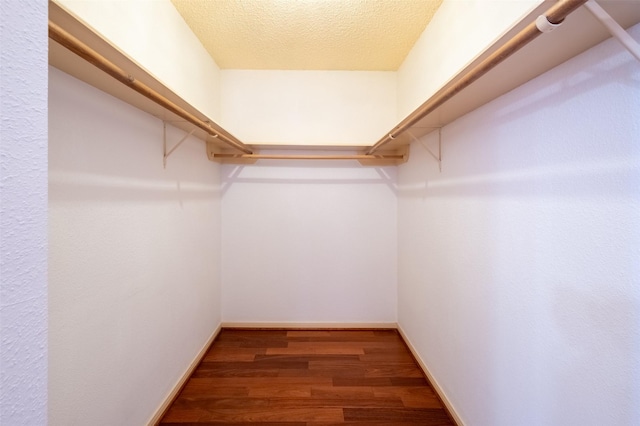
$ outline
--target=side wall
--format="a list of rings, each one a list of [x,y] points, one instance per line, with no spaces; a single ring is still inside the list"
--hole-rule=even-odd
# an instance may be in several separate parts
[[[46,30],[47,10],[46,1],[26,2],[15,0],[2,0],[0,4],[0,257],[0,424],[16,426],[43,425],[47,423],[47,169],[47,38]]]
[[[396,72],[338,71],[312,71],[222,70],[222,125],[246,143],[258,143],[300,145],[308,144],[327,145],[371,145],[396,124]]]
[[[56,0],[90,26],[185,100],[216,122],[220,121],[220,69],[174,7],[170,0],[129,0],[125,1],[111,0],[92,1],[88,0]]]
[[[399,324],[464,422],[470,425],[627,425],[640,423],[640,235],[640,64],[614,40],[609,40],[443,128],[443,160],[442,172],[420,144],[413,144],[410,162],[399,169]],[[421,143],[433,148],[438,135],[425,135]],[[633,28],[635,38],[640,40],[640,25]]]
[[[220,231],[219,166],[208,161],[202,141],[189,139],[169,158],[166,170],[162,164],[163,123],[158,120],[51,67],[49,73],[49,326],[49,425],[142,425],[149,420],[220,323]],[[174,144],[182,135],[182,131],[168,127],[168,140]]]
[[[298,163],[266,162],[248,167],[223,165],[222,221],[223,225],[222,251],[223,255],[223,322],[251,322],[364,324],[396,323],[396,243],[396,169],[363,167],[356,162],[314,162]]]

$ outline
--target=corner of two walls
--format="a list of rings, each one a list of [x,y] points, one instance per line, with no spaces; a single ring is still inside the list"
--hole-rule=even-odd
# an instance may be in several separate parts
[[[203,346],[221,325],[221,247],[220,166],[208,160],[203,142],[190,138],[174,152],[163,169],[163,122],[55,69],[49,68],[49,424],[56,425],[90,424],[94,425],[145,424],[173,390]],[[66,6],[113,41],[127,53],[189,101],[215,119],[219,119],[219,70],[168,1],[154,2],[92,2],[64,1]],[[183,132],[167,124],[168,144],[181,139]],[[135,27],[135,36],[126,33]]]
[[[638,261],[640,230],[638,226],[640,170],[640,93],[637,82],[640,77],[640,64],[612,38],[452,123],[442,129],[443,172],[419,144],[412,146],[410,161],[399,168],[399,324],[464,424],[482,425],[545,424],[622,425],[640,423],[638,375],[640,354],[640,287]],[[425,145],[438,143],[435,132],[421,139]],[[640,39],[640,25],[629,31],[635,39]]]

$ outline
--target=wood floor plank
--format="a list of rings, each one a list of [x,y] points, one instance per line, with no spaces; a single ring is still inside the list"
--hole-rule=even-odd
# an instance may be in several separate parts
[[[262,386],[255,386],[249,389],[249,396],[256,398],[283,398],[287,397],[292,398],[296,398],[311,397],[311,391],[312,387],[308,385],[291,384],[286,386],[270,386],[266,385]]]
[[[265,359],[255,359],[250,362],[220,361],[203,361],[198,367],[198,369],[205,370],[216,370],[225,368],[258,369],[303,369],[309,367],[309,361],[303,359],[297,360],[283,360],[275,358]]]
[[[423,379],[423,374],[417,367],[410,365],[407,366],[403,365],[383,365],[381,366],[367,366],[365,370],[365,377],[387,377],[391,378],[401,376],[405,378],[409,378],[414,379],[418,378]]]
[[[217,410],[207,413],[206,418],[209,419],[222,420],[231,422],[242,421],[262,422],[267,421],[303,421],[307,422],[312,421],[330,421],[337,422],[344,421],[343,410],[339,408],[287,408],[281,409],[268,407],[268,409],[246,409],[239,412],[236,410]]]
[[[417,378],[415,377],[390,377],[390,379],[392,386],[420,386],[418,387],[428,386],[428,383],[424,377]]]
[[[190,426],[240,425],[284,426],[375,425],[396,426],[421,425],[430,426],[453,425],[444,408],[397,332],[393,330],[251,330],[223,329],[179,395],[162,418],[160,426]]]
[[[321,377],[271,377],[267,378],[253,377],[237,377],[232,378],[224,377],[219,378],[210,378],[219,386],[231,386],[256,387],[271,386],[275,387],[279,386],[296,385],[309,385],[326,386],[331,385],[333,381],[331,378]]]
[[[279,370],[278,377],[327,377],[331,378],[338,377],[365,377],[366,369],[359,367],[357,368],[347,369],[341,368],[309,369],[300,370],[286,369]]]
[[[277,377],[282,370],[308,370],[308,362],[298,362],[274,361],[272,362],[202,362],[198,368],[191,377],[195,378],[214,377]]]
[[[335,422],[331,423],[321,422],[315,423],[317,422],[232,422],[234,423],[226,422],[221,422],[216,421],[212,422],[166,422],[160,423],[164,426],[231,426],[229,425],[238,426],[306,426],[310,424],[316,425],[317,424],[335,424],[344,425],[345,423],[341,422],[337,423]]]
[[[306,337],[310,337],[314,338],[319,337],[331,337],[331,332],[327,330],[291,330],[286,332],[287,338]]]
[[[347,371],[358,371],[365,377],[394,377],[401,376],[407,378],[422,378],[423,374],[417,366],[413,363],[389,363],[369,362],[371,363],[359,362],[354,363],[348,362],[341,363],[320,361],[310,361],[308,367],[309,370],[316,370],[333,371],[338,372],[342,370]]]
[[[403,408],[403,404],[402,400],[390,398],[364,399],[348,399],[340,398],[336,399],[322,398],[314,399],[312,396],[311,398],[289,399],[280,398],[276,399],[271,399],[270,407],[281,408],[293,408],[297,407],[316,408],[330,407],[341,408],[377,408],[394,407]]]
[[[422,387],[389,386],[391,387],[377,387],[373,390],[375,398],[399,398],[403,401],[403,405],[407,408],[441,408],[442,406],[441,401],[431,387],[428,386]]]
[[[249,362],[254,360],[256,355],[261,354],[265,354],[266,350],[257,348],[224,347],[220,346],[214,345],[205,356],[203,361],[207,362],[216,361],[244,361]]]
[[[289,362],[309,362],[317,361],[343,363],[349,362],[354,363],[360,363],[360,355],[337,355],[327,354],[323,355],[313,354],[304,354],[302,355],[256,355],[254,362],[284,361]]]
[[[326,340],[320,341],[290,341],[287,347],[290,348],[339,348],[357,348],[362,350],[369,349],[375,349],[384,350],[390,345],[386,342],[374,341],[346,341],[342,340],[334,340],[330,341]]]
[[[387,343],[394,344],[401,341],[398,337],[394,336],[383,336],[381,337],[373,335],[375,336],[364,336],[354,337],[350,342],[378,342],[382,344]],[[331,342],[344,341],[344,337],[336,336],[332,336],[328,336],[314,337],[293,337],[288,339],[289,342]]]
[[[318,386],[314,386],[312,389],[312,396],[333,399],[331,398],[365,399],[372,399],[376,398],[374,391],[371,387],[366,387],[362,386],[352,387]],[[398,395],[390,395],[392,398]],[[387,398],[389,396],[383,396],[383,398]]]
[[[300,347],[274,348],[266,348],[266,354],[269,355],[362,355],[365,353],[363,348],[357,347],[339,347],[305,346]]]
[[[253,329],[231,328],[224,328],[224,335],[219,336],[215,341],[224,341],[228,339],[243,339],[251,337],[255,337],[262,338],[266,336],[271,338],[275,338],[286,337],[290,330],[264,329]]]
[[[217,369],[195,371],[191,377],[196,378],[230,377],[276,377],[280,374],[280,369],[250,369],[226,368],[222,367]]]
[[[344,408],[344,419],[347,421],[405,421],[420,422],[421,425],[450,425],[450,420],[446,413],[443,409],[424,409],[402,408]]]
[[[379,421],[375,420],[367,420],[366,422],[358,421],[346,421],[337,423],[335,422],[307,422],[306,425],[309,426],[364,426],[362,425],[371,426],[420,426],[424,424],[413,421],[397,421],[383,420]],[[450,426],[453,424],[451,423],[446,423],[442,425]]]
[[[300,408],[288,409],[260,408],[248,407],[240,410],[236,409],[215,409],[211,410],[199,409],[182,410],[179,413],[170,411],[166,417],[166,422],[226,422],[230,423],[243,422],[300,422],[319,421],[340,422],[344,420],[342,408]]]
[[[411,363],[415,362],[412,356],[409,352],[400,352],[386,353],[376,352],[378,353],[365,352],[365,354],[359,357],[362,362],[392,362]]]
[[[341,377],[337,377],[333,379],[333,385],[337,387],[346,386],[368,386],[366,387],[375,386],[392,386],[392,378],[359,378]]]
[[[193,397],[186,397],[178,399],[174,404],[176,409],[185,410],[195,410],[202,409],[207,410],[224,408],[229,409],[237,408],[241,409],[249,407],[269,407],[271,403],[271,398],[255,398],[249,397],[235,398],[222,396],[195,396]]]
[[[191,378],[182,390],[179,397],[198,396],[196,395],[209,396],[218,396],[241,397],[248,397],[249,393],[249,389],[246,387],[220,386],[215,383],[207,379],[195,379]]]

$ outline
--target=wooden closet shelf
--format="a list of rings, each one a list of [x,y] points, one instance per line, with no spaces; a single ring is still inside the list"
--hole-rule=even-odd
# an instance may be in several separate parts
[[[407,160],[406,147],[416,139],[449,123],[549,70],[606,39],[610,36],[606,28],[587,11],[581,0],[546,0],[521,20],[457,74],[429,99],[374,144],[367,146],[307,145],[266,145],[254,143],[246,145],[168,88],[154,76],[68,11],[53,1],[49,1],[49,20],[53,25],[77,39],[148,89],[178,108],[172,109],[161,105],[105,72],[101,72],[93,65],[56,41],[49,39],[49,64],[162,120],[193,134],[207,143],[207,152],[210,159],[223,162],[254,161],[260,157],[239,158],[236,154],[268,156],[257,154],[256,150],[314,150],[337,151],[352,150],[357,154],[344,154],[354,157],[376,153],[381,156],[375,159],[360,159],[375,164],[397,164]],[[491,69],[459,91],[457,87],[484,61],[500,55],[501,49],[532,26],[536,18],[549,12],[566,9],[571,15],[554,31],[540,35],[520,49],[497,62]],[[599,4],[625,29],[640,22],[640,8],[637,1],[621,0],[599,0]],[[447,91],[456,92],[440,103],[437,98]],[[178,110],[182,110],[196,120],[187,120]],[[315,155],[316,159],[328,159],[328,155]],[[428,108],[429,103],[438,102],[437,108]],[[290,155],[288,159],[300,159]],[[213,137],[214,133],[224,137]],[[378,151],[383,145],[385,151]],[[275,155],[280,159],[285,155]]]

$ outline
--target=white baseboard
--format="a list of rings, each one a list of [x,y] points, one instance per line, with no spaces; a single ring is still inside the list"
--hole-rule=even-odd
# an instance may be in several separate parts
[[[197,367],[211,345],[221,330],[221,324],[214,331],[207,341],[192,361],[184,373],[172,388],[169,394],[165,398],[161,404],[147,424],[149,426],[154,426],[158,424],[163,416]]]
[[[334,322],[222,322],[222,328],[257,328],[272,329],[276,328],[297,329],[397,329],[397,323],[356,323]]]
[[[397,329],[403,339],[421,368],[427,377],[432,386],[451,415],[458,426],[464,426],[463,422],[450,402],[446,394],[435,378],[433,376],[411,342],[406,335],[400,326],[398,324]]]

